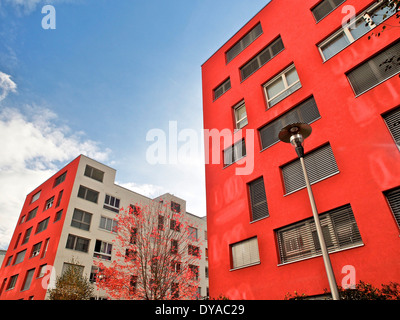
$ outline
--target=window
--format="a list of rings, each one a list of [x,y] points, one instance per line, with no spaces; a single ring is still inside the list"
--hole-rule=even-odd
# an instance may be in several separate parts
[[[275,41],[262,51],[255,57],[247,63],[242,67],[240,69],[241,77],[242,82],[263,66],[284,49],[284,46],[281,37],[275,40]]]
[[[17,237],[17,239],[14,246],[14,251],[16,249],[19,243],[19,241],[21,237],[22,233],[19,233]]]
[[[44,277],[45,273],[46,273],[47,265],[48,264],[44,264],[40,266],[39,269],[38,273],[37,278],[40,278]]]
[[[385,194],[386,197],[393,214],[397,223],[400,229],[400,187],[399,187],[395,189],[387,192]]]
[[[45,230],[45,228],[46,230],[48,225],[49,219],[49,218],[46,219],[38,223],[37,228],[35,234],[37,234]]]
[[[62,183],[64,181],[65,181],[66,176],[67,172],[64,172],[64,173],[55,179],[54,186],[52,187],[55,187]]]
[[[120,199],[117,198],[109,195],[106,195],[103,207],[104,208],[117,213],[119,212]]]
[[[56,222],[60,220],[62,216],[63,210],[61,210],[57,212],[55,216],[54,222]]]
[[[256,237],[231,245],[232,261],[232,269],[235,269],[243,267],[255,265],[260,263],[258,243],[257,237]]]
[[[17,254],[14,262],[13,265],[16,265],[20,263],[24,260],[25,256],[27,250],[26,249],[22,251]]]
[[[313,97],[312,97],[300,104],[296,107],[272,122],[268,124],[259,130],[260,137],[262,146],[262,150],[268,148],[278,142],[280,141],[278,137],[280,130],[289,124],[302,122],[310,124],[317,120],[321,118],[320,114],[315,101]]]
[[[25,278],[24,284],[21,291],[24,291],[29,289],[32,281],[35,270],[36,269],[30,269],[32,270],[28,270]]]
[[[28,221],[34,218],[35,217],[38,210],[38,207],[36,207],[36,208],[32,210],[28,213],[26,221]]]
[[[118,222],[113,219],[102,216],[101,215],[100,224],[99,228],[102,229],[115,233],[118,225]]]
[[[198,232],[197,228],[193,227],[188,227],[189,235],[189,239],[195,241],[199,240],[198,239]]]
[[[7,261],[5,266],[9,266],[11,263],[13,256],[12,255],[8,257]]]
[[[92,266],[91,268],[91,272],[90,275],[89,280],[91,283],[95,283],[96,282],[97,274],[99,273],[100,269],[100,268],[96,266]]]
[[[170,229],[176,231],[176,232],[180,232],[180,222],[172,219],[170,221]]]
[[[84,230],[89,231],[91,222],[92,214],[78,209],[74,209],[73,218],[72,216],[71,226]]]
[[[41,192],[40,190],[39,192],[38,192],[35,194],[33,196],[31,200],[31,204],[32,203],[38,200],[40,196]]]
[[[171,241],[171,253],[176,254],[178,253],[178,241],[173,239]]]
[[[197,281],[199,277],[199,266],[194,265],[190,265],[188,266],[190,270],[193,274],[193,275]]]
[[[171,268],[172,272],[179,273],[180,273],[181,269],[181,262],[177,261],[171,261]]]
[[[248,124],[246,108],[244,101],[238,105],[234,107],[235,125],[236,129],[241,129],[247,125]]]
[[[92,167],[88,165],[87,164],[85,170],[84,175],[100,182],[103,182],[104,174],[104,172],[95,168]]]
[[[313,218],[279,229],[276,233],[278,241],[278,247],[281,264],[321,255],[321,250]],[[333,252],[356,246],[363,244],[354,216],[353,212],[350,205],[346,205],[320,215],[320,221],[325,241],[329,252]]]
[[[384,21],[390,17],[396,12],[395,8],[384,6],[383,7],[381,2],[372,6],[357,16],[352,24],[345,26],[330,36],[320,44],[318,46],[323,59],[326,61],[338,53]]]
[[[30,235],[32,231],[32,228],[34,227],[30,227],[30,228],[26,230],[22,244],[24,244],[28,242],[29,241]]]
[[[224,167],[226,167],[234,163],[243,157],[246,156],[246,149],[245,140],[243,139],[223,151],[224,155]]]
[[[262,177],[250,183],[249,186],[251,205],[251,221],[255,221],[269,216],[269,214],[267,202],[263,177]]]
[[[99,192],[95,191],[83,186],[80,186],[78,193],[78,197],[92,202],[97,203],[98,201]]]
[[[66,248],[87,253],[88,251],[90,240],[73,235],[69,234],[68,237],[66,245]]]
[[[398,107],[398,108],[384,115],[384,119],[391,134],[396,144],[400,151],[400,107]]]
[[[164,216],[160,215],[158,217],[158,230],[162,231],[166,230],[164,228]]]
[[[50,238],[47,238],[45,241],[44,247],[43,251],[41,255],[41,259],[45,257],[47,252],[48,247]]]
[[[137,238],[137,228],[131,228],[130,243],[131,244],[136,244]]]
[[[171,289],[172,299],[179,299],[179,283],[172,283],[171,285]]]
[[[215,89],[214,88],[213,94],[214,92],[214,101],[216,100],[226,92],[230,89],[231,89],[231,85],[230,78],[227,79],[227,80]]]
[[[237,56],[247,47],[263,33],[262,27],[260,23],[259,23],[252,29],[240,40],[230,49],[226,52],[226,58],[228,64],[231,61]]]
[[[6,290],[9,290],[14,289],[19,275],[17,274],[18,275],[13,275],[10,279]]]
[[[105,260],[111,260],[112,248],[112,244],[105,242],[104,242],[100,240],[96,240],[94,252],[94,257],[99,258]]]
[[[191,245],[188,245],[188,254],[193,256],[198,257],[200,256],[200,251],[199,247]]]
[[[321,20],[334,10],[346,0],[322,0],[320,3],[311,10],[313,15],[317,22],[321,21]]]
[[[40,250],[42,245],[42,242],[40,242],[36,244],[32,247],[32,249],[31,253],[30,258],[38,256],[40,254]]]
[[[310,182],[311,185],[339,173],[339,170],[330,145],[328,144],[304,156],[305,164]],[[296,160],[282,167],[282,171],[286,194],[292,193],[306,187],[303,171],[301,165],[300,160],[296,158]]]
[[[171,209],[173,212],[180,213],[181,211],[181,209],[180,204],[173,201],[171,201]]]
[[[44,211],[48,210],[49,209],[53,206],[54,199],[54,195],[53,197],[49,199],[46,201]]]
[[[62,199],[63,194],[63,190],[61,190],[58,195],[56,206],[57,207],[59,207],[60,204]]]
[[[301,88],[301,84],[296,69],[294,65],[292,65],[276,77],[264,85],[264,89],[267,100],[268,108],[270,108],[278,103],[293,93],[297,90]]]
[[[399,73],[400,73],[400,64],[394,60],[397,58],[400,51],[400,41],[393,45],[369,60],[348,73],[347,76],[356,95],[359,95],[378,85],[386,80]]]

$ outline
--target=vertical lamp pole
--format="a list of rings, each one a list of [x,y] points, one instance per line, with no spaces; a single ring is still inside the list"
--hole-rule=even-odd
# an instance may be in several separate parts
[[[310,136],[312,129],[308,124],[300,123],[294,123],[296,124],[291,124],[282,129],[279,134],[279,138],[282,142],[289,143],[293,145],[298,156],[299,157],[303,172],[308,193],[314,220],[320,245],[324,263],[333,300],[339,300],[339,295],[334,273],[332,267],[321,226],[319,217],[314,198],[308,177],[304,161],[304,140]]]

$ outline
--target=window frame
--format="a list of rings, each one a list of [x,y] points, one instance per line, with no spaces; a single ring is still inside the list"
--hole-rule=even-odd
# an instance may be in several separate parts
[[[103,183],[105,172],[89,165],[87,164],[85,167],[84,176],[88,177],[96,181]],[[98,173],[101,177],[101,179],[96,177]]]
[[[90,213],[80,209],[74,208],[73,214],[71,219],[71,223],[70,225],[75,228],[86,231],[90,231],[91,223],[93,214]],[[79,213],[83,214],[80,220],[75,217],[76,216],[74,215]],[[88,216],[89,218],[89,222],[86,222],[86,217]],[[85,226],[85,228],[82,228],[82,226]],[[86,228],[87,226],[87,230]]]
[[[373,11],[379,10],[380,6],[384,3],[382,1],[378,2],[374,1],[373,4],[355,16],[354,22],[347,24],[341,27],[336,31],[330,35],[317,45],[317,47],[324,62],[329,60],[338,54],[356,41],[364,36],[369,32],[375,28],[394,15],[396,12],[388,16],[376,25],[373,19],[374,15]],[[349,43],[330,57],[326,58],[323,51],[323,47],[327,45],[338,37],[342,32]],[[364,19],[364,24],[369,26],[369,30],[364,33],[357,38],[355,38],[351,31],[351,27],[357,25],[360,20]]]
[[[235,130],[238,131],[242,129],[248,125],[248,121],[246,105],[244,100],[242,100],[242,101],[235,105],[233,108],[235,123]],[[241,109],[244,108],[245,112],[245,116],[239,119],[239,109]],[[246,120],[246,123],[242,126],[239,125],[242,121]]]
[[[327,1],[329,2],[332,0],[322,0],[319,2],[314,6],[311,9],[312,16],[313,16],[317,24],[327,17],[330,14],[342,5],[346,0],[343,0],[340,4],[333,8],[318,20],[317,17],[315,17],[313,10],[315,9],[323,3]]]
[[[222,96],[232,88],[232,85],[230,77],[229,77],[223,81],[223,82],[213,89],[213,102],[220,98]],[[216,97],[216,92],[220,89],[222,89],[222,92],[217,96]],[[228,85],[229,82],[229,88],[225,87]]]
[[[80,185],[78,190],[78,194],[77,196],[78,198],[98,204],[98,203],[100,192],[97,191],[89,188],[85,186],[81,185]],[[87,199],[88,195],[88,192],[92,192],[96,193],[96,200],[94,201],[90,200],[92,199]],[[83,193],[83,196],[80,196],[81,192],[82,189]]]
[[[321,249],[318,238],[314,220],[312,217],[291,224],[275,230],[275,234],[277,246],[277,252],[279,260],[278,266],[289,264],[322,256]],[[359,247],[364,245],[359,228],[352,209],[351,205],[348,204],[320,214],[320,221],[329,254]],[[354,242],[348,243],[341,243],[340,237],[350,237],[354,235],[358,235],[359,239],[356,238]],[[289,254],[294,258],[290,258],[288,254],[282,255],[282,251],[287,250],[289,243],[292,250],[300,252]],[[292,237],[282,233],[293,231]],[[339,215],[347,215],[348,221]],[[343,225],[334,225],[340,221]],[[340,234],[340,231],[345,231],[345,234]],[[337,215],[339,218],[335,221]],[[343,224],[343,220],[347,224]]]
[[[93,257],[96,258],[103,260],[111,261],[112,260],[112,256],[113,244],[102,240],[96,239],[94,250]],[[100,248],[97,247],[100,246]]]
[[[397,132],[397,129],[395,134],[393,131],[391,125],[392,116],[396,122],[396,126],[398,120],[399,126],[400,126],[400,106],[397,107],[383,114],[382,117],[391,136],[393,140],[399,151],[400,151],[400,127],[399,128]],[[398,136],[398,137],[395,136],[399,135]]]
[[[245,138],[242,138],[231,146],[223,150],[223,163],[224,169],[228,167],[237,162],[243,158],[247,156],[247,151],[246,147]],[[230,159],[231,162],[228,163],[226,162],[227,158],[226,152],[231,152]],[[244,150],[244,155],[243,153]]]
[[[85,238],[72,234],[68,234],[67,240],[65,248],[68,249],[80,252],[87,253],[89,252],[90,243],[90,239]],[[88,250],[81,250],[77,249],[79,240],[81,240],[85,241],[85,243],[81,243],[79,244],[79,248],[85,248]],[[67,245],[71,245],[72,243],[72,247],[70,247]]]
[[[232,244],[230,245],[231,263],[231,267],[230,271],[240,270],[241,269],[254,266],[261,264],[260,249],[258,238],[259,237],[255,236]],[[249,261],[248,263],[244,263],[239,265],[235,265],[235,261],[237,261],[239,257],[235,257],[235,248],[239,246],[239,245],[246,246],[247,244],[250,256]],[[252,245],[252,241],[255,241],[256,245],[254,249],[256,248],[257,255],[256,257],[252,259],[251,256],[252,249],[250,246]],[[242,251],[242,255],[243,257],[243,253]],[[246,248],[242,249],[243,250]]]
[[[332,153],[333,159],[335,163],[337,170],[333,171],[329,174],[318,179],[314,181],[310,176],[311,171],[310,168],[307,168],[308,173],[308,176],[310,180],[310,186],[325,180],[340,173],[339,167],[338,165],[330,143],[326,143],[316,148],[305,154],[304,159],[306,167],[307,167],[307,163],[309,158],[314,155],[318,152],[323,152],[325,148],[329,148]],[[291,190],[288,192],[285,179],[284,168],[296,163],[299,165],[300,161],[297,157],[296,159],[290,162],[285,164],[280,167],[283,185],[284,197],[285,197],[306,188],[306,184],[300,186],[295,189]],[[304,179],[303,171],[302,171],[301,166],[299,170],[300,179]],[[319,170],[321,168],[315,168],[315,170]]]
[[[267,105],[267,109],[269,109],[281,102],[288,97],[297,91],[302,88],[302,83],[301,85],[300,77],[294,64],[291,64],[290,66],[285,69],[277,75],[263,85],[263,89],[266,100]],[[277,81],[277,80],[281,79],[283,83],[284,87],[284,89],[279,92],[272,97],[269,97],[268,94],[267,87],[271,85]],[[288,85],[287,76],[288,73],[293,70],[294,69],[297,75],[298,80],[293,83],[290,85]],[[300,87],[299,87],[292,92],[275,103],[271,105],[271,101],[277,98],[283,94],[289,91],[298,84],[300,84]]]

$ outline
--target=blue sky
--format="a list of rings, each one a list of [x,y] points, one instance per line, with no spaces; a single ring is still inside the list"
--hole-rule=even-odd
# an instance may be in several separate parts
[[[145,139],[150,129],[159,128],[168,133],[169,121],[177,121],[178,131],[191,128],[197,132],[200,146],[202,141],[202,112],[201,65],[269,1],[207,0],[136,1],[132,0],[0,0],[0,132],[2,144],[0,151],[0,247],[7,247],[27,193],[81,153],[117,169],[117,183],[152,197],[168,192],[186,200],[188,211],[200,216],[206,215],[203,152],[201,148],[191,164],[178,164],[150,165],[146,159],[146,151],[152,143]],[[42,7],[50,3],[56,10],[56,30],[42,29]]]

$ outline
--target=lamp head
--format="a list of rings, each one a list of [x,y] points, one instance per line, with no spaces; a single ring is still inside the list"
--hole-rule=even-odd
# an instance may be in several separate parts
[[[289,125],[285,127],[280,131],[279,136],[280,141],[287,143],[291,143],[296,150],[299,157],[304,157],[304,150],[303,146],[304,144],[304,140],[310,136],[312,129],[310,125],[303,123],[295,123]]]

